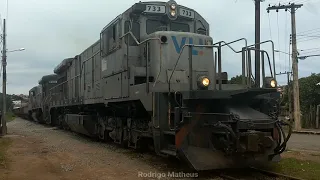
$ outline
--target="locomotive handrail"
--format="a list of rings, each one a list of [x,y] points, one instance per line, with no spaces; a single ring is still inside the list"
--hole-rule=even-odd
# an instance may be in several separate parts
[[[137,45],[141,46],[140,45],[145,43],[146,42],[153,40],[159,40],[160,43],[162,43],[161,39],[159,38],[150,38],[143,40],[145,41],[139,42],[131,31],[130,31],[126,33],[122,36],[119,38],[121,39],[130,34],[131,36],[137,44]],[[153,86],[155,86],[156,83],[160,75],[162,67],[162,54],[161,52],[160,54],[160,70],[156,78]],[[146,77],[147,88],[147,92],[149,88],[149,77]],[[146,70],[147,72],[148,64],[148,56],[146,59]],[[161,45],[160,47],[160,53],[161,51],[162,49],[161,50]]]
[[[86,62],[99,53],[101,52],[99,51],[97,52],[82,62],[81,65],[80,73],[77,75],[63,82],[62,82],[55,86],[49,89],[49,91],[51,91],[60,86],[70,81],[71,80],[75,79],[76,77],[80,77],[80,80],[82,75],[84,63]],[[129,34],[130,34],[137,44],[140,45],[147,42],[151,40],[159,40],[161,43],[161,39],[159,38],[149,38],[141,42],[138,41],[135,37],[132,32],[129,32],[124,35],[120,37],[120,39],[128,35]],[[162,57],[160,53],[160,61],[161,62],[162,62]],[[148,82],[149,82],[147,77],[147,85],[148,87]],[[160,67],[161,65],[161,63],[160,63]]]
[[[169,84],[169,92],[171,92],[171,84],[170,82],[172,78],[173,74],[175,71],[177,65],[180,59],[181,55],[183,52],[185,47],[187,46],[192,47],[190,46],[195,47],[205,47],[212,48],[216,47],[217,48],[222,47],[226,45],[227,46],[236,53],[239,53],[243,51],[241,50],[242,51],[237,51],[228,44],[230,44],[243,40],[245,41],[245,49],[247,49],[247,39],[245,38],[240,38],[240,39],[227,43],[224,41],[220,41],[214,44],[210,45],[199,45],[189,44],[185,44],[182,48],[180,54],[179,52],[179,56],[175,64],[174,69],[173,69],[168,82]],[[224,45],[221,45],[221,43],[224,43]],[[219,46],[216,46],[216,44],[219,44]],[[217,73],[215,72],[214,72],[215,74]],[[215,83],[215,78],[214,81]]]
[[[271,40],[267,40],[259,43],[257,43],[253,44],[246,47],[247,48],[251,47],[252,46],[259,45],[257,44],[262,44],[270,42],[272,46],[272,54],[273,58],[272,56],[273,60],[273,69],[274,77],[273,77],[275,81],[276,79],[276,74],[275,63],[275,59],[274,46],[274,42]]]
[[[226,45],[236,53],[238,53],[242,52],[242,50],[238,51],[236,51],[236,50],[231,47],[233,46],[228,45],[242,40],[246,41],[245,42],[245,47],[247,50],[246,46],[247,48],[247,39],[245,38],[240,38],[240,39],[232,41],[228,43],[227,43],[224,41],[220,41],[212,45],[221,44],[219,43],[223,43],[225,44],[220,47],[226,46]]]
[[[268,59],[269,65],[271,76],[273,76],[273,73],[270,60],[270,57],[267,51],[263,50],[259,49],[261,50],[254,48],[248,48],[251,50],[259,51],[266,54]]]

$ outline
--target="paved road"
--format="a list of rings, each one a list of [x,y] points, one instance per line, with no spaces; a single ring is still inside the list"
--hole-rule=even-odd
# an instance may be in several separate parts
[[[315,151],[319,152],[320,150],[320,135],[299,134],[292,134],[291,138],[289,140],[288,145],[288,149],[295,150],[313,151]]]

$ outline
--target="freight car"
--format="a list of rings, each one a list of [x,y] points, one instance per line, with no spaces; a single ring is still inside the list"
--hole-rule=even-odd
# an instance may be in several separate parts
[[[253,49],[254,45],[248,45],[244,38],[228,43],[223,41],[214,43],[209,34],[209,24],[199,13],[192,9],[178,4],[174,0],[167,2],[142,2],[136,3],[109,23],[100,33],[100,39],[79,54],[63,60],[54,70],[54,74],[42,77],[38,85],[30,90],[29,114],[37,121],[108,141],[113,141],[125,147],[142,148],[151,143],[158,155],[175,156],[189,164],[197,170],[216,169],[250,165],[251,161],[271,162],[279,160],[288,140],[278,119],[277,83],[275,75],[274,54],[271,59],[267,51]],[[230,48],[241,57],[237,62],[242,69],[242,84],[228,84],[228,72],[222,72],[222,51],[226,48]],[[251,53],[255,51],[261,55],[261,61],[252,66]],[[237,42],[244,42],[243,48],[236,50],[231,45]]]

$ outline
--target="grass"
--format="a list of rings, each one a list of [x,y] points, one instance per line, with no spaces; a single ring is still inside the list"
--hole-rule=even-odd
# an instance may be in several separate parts
[[[2,168],[6,168],[6,164],[7,158],[6,156],[7,150],[11,143],[12,142],[11,139],[7,138],[0,138],[0,167]]]
[[[6,118],[7,122],[13,121],[16,117],[12,112],[7,112],[6,114]]]
[[[298,177],[304,179],[310,180],[314,180],[319,179],[320,175],[320,163],[315,162],[306,160],[300,160],[293,158],[284,158],[277,164],[273,166],[273,171],[280,173],[289,175],[294,177]]]

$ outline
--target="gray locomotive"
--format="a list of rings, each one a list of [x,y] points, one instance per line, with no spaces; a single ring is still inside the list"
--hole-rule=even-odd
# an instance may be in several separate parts
[[[152,145],[158,155],[175,156],[185,161],[197,170],[204,170],[242,166],[253,161],[261,161],[265,162],[279,160],[281,154],[285,149],[289,136],[286,137],[278,118],[277,94],[274,61],[270,62],[269,54],[261,49],[261,62],[257,62],[252,67],[251,52],[258,52],[243,38],[229,43],[221,42],[214,43],[209,34],[209,24],[203,17],[194,10],[177,4],[174,0],[168,2],[140,2],[135,4],[108,24],[100,33],[100,39],[80,54],[63,60],[54,70],[54,74],[48,75],[41,78],[39,85],[31,89],[29,93],[29,117],[37,121],[108,141],[113,141],[125,147],[130,147],[135,149]],[[228,84],[228,72],[222,72],[222,48],[230,48],[243,58],[238,62],[242,65],[242,84]],[[238,51],[230,46],[236,42],[244,42],[244,46]],[[270,70],[270,76],[266,76],[266,70]]]

